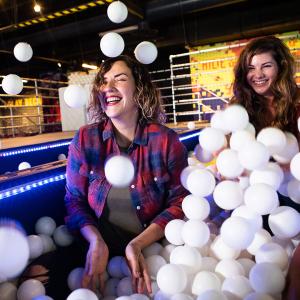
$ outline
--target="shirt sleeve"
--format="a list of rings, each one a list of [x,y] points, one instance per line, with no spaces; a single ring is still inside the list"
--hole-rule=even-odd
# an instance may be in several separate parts
[[[183,143],[179,141],[179,137],[175,132],[171,131],[168,138],[167,155],[167,165],[169,176],[169,181],[166,185],[167,191],[167,198],[165,202],[165,206],[163,211],[158,215],[154,218],[152,222],[157,224],[163,229],[165,228],[166,224],[170,221],[174,219],[183,219],[184,215],[182,208],[182,202],[185,196],[186,196],[190,193],[181,185],[180,176],[183,169],[188,165],[187,156],[187,150]]]
[[[66,188],[65,203],[67,214],[65,221],[68,227],[72,232],[76,232],[86,225],[97,225],[95,215],[93,211],[90,207],[88,203],[88,188],[89,184],[88,171],[88,167],[80,146],[80,130],[75,136],[70,145],[69,149],[67,165],[66,182]]]

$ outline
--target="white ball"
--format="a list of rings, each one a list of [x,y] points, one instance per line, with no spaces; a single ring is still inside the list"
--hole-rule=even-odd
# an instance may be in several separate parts
[[[221,282],[218,276],[214,273],[207,271],[199,271],[194,278],[192,285],[192,294],[197,295],[197,296],[204,292],[208,290],[215,290],[220,291],[221,289]]]
[[[215,188],[213,193],[213,197],[216,204],[220,207],[227,210],[231,210],[234,209],[239,206],[243,203],[243,192],[238,182],[236,182],[228,180],[224,180],[219,183]]]
[[[283,273],[277,265],[269,263],[259,263],[254,266],[251,270],[249,276],[250,283],[253,289],[257,292],[265,293],[270,294],[277,294],[282,292],[284,288],[285,284],[285,279]]]
[[[18,170],[23,170],[31,168],[31,165],[27,162],[21,162],[18,166]]]
[[[75,290],[68,296],[66,300],[83,300],[81,299],[88,300],[98,300],[98,298],[94,292],[89,289],[84,288],[80,288]]]
[[[43,246],[43,253],[47,253],[55,250],[56,248],[56,247],[52,238],[48,235],[43,234],[39,234],[40,239],[41,238]]]
[[[224,116],[224,111],[215,111],[210,120],[210,126],[213,128],[221,130],[225,135],[230,133],[230,129],[229,131],[224,125],[223,114]]]
[[[225,259],[235,259],[239,257],[240,251],[240,250],[229,247],[223,240],[221,236],[222,235],[220,235],[215,238],[210,247],[210,255],[220,260]]]
[[[245,205],[257,213],[261,215],[266,215],[271,213],[279,206],[279,202],[278,195],[275,190],[274,188],[267,184],[263,183],[257,183],[248,187],[245,191],[244,195],[244,199]]]
[[[225,128],[232,132],[239,130],[242,130],[248,125],[249,119],[248,113],[244,107],[240,105],[234,104],[235,105],[231,105],[226,108],[223,115],[224,125]]]
[[[299,204],[300,204],[300,181],[299,181],[295,179],[288,182],[286,187],[287,189],[287,195],[290,199]],[[281,192],[283,191],[281,190],[280,190]]]
[[[221,291],[213,290],[207,290],[200,294],[199,294],[196,300],[228,300],[228,299]]]
[[[241,275],[245,275],[245,271],[243,267],[237,260],[231,259],[225,259],[220,261],[219,261],[217,265],[216,264],[215,272],[221,275],[225,278]]]
[[[234,296],[238,299],[244,299],[244,297],[248,294],[253,291],[250,284],[249,280],[245,276],[237,275],[239,276],[230,277],[225,279],[222,285],[222,292],[226,295],[227,293]]]
[[[35,225],[35,230],[37,234],[43,234],[51,236],[53,233],[56,227],[56,223],[53,218],[46,216],[45,216],[38,219]]]
[[[136,293],[131,295],[130,294],[130,299],[133,300],[149,300],[149,297],[145,296],[147,295],[141,294]]]
[[[0,291],[1,299],[4,300],[13,300],[17,299],[17,288],[13,283],[9,282],[2,282],[4,283],[0,283]]]
[[[142,252],[144,256],[144,257],[148,257],[154,255],[158,255],[163,248],[163,247],[160,243],[156,242],[153,243],[143,249]]]
[[[2,89],[3,89],[5,93],[15,95],[19,94],[22,91],[23,87],[23,83],[21,78],[17,75],[13,74],[9,74],[4,77],[2,81]]]
[[[274,298],[273,297],[269,295],[264,293],[253,292],[249,294],[243,299],[246,300],[274,300]]]
[[[148,256],[145,260],[148,267],[149,274],[152,280],[155,280],[158,272],[161,267],[166,264],[167,264],[167,262],[162,256],[158,255],[151,255],[153,256]]]
[[[274,154],[280,153],[284,148],[286,144],[286,137],[283,131],[277,128],[272,127],[268,127],[263,129],[258,133],[257,137],[257,141],[260,142],[265,145],[268,149],[271,155]]]
[[[190,120],[187,124],[187,128],[191,130],[194,130],[196,127],[195,122],[191,121]]]
[[[134,176],[134,167],[132,162],[130,158],[123,155],[115,155],[110,158],[106,161],[104,170],[107,181],[112,184],[112,186],[119,188],[121,188],[128,187],[133,180]]]
[[[199,143],[202,148],[211,153],[219,150],[226,145],[226,141],[224,133],[221,130],[213,128],[208,127],[203,129],[200,133],[199,138]]]
[[[13,52],[16,59],[22,62],[26,62],[28,61],[32,58],[33,52],[32,48],[29,43],[23,42],[19,42],[19,43],[15,45]]]
[[[171,252],[178,246],[171,244],[166,245],[164,248],[163,248],[159,254],[169,263],[170,261],[170,256]]]
[[[250,224],[252,228],[253,232],[257,232],[258,230],[262,228],[263,221],[262,216],[255,212],[245,205],[242,205],[233,210],[233,211],[230,216],[241,217],[247,220]]]
[[[31,279],[24,281],[19,287],[17,293],[17,298],[21,300],[33,300],[31,299],[37,296],[44,295],[45,295],[45,288],[43,284],[39,281],[35,279]]]
[[[82,278],[83,278],[84,268],[80,267],[73,269],[69,274],[67,280],[68,286],[71,291],[81,288]]]
[[[191,171],[187,177],[186,183],[187,187],[187,188],[190,192],[192,194],[199,197],[204,197],[209,195],[213,192],[216,183],[215,178],[212,173],[205,169],[196,169]]]
[[[252,242],[247,248],[247,250],[250,254],[255,255],[260,247],[264,244],[270,242],[271,242],[272,238],[269,232],[262,228],[255,233],[254,238]]]
[[[127,6],[122,2],[120,1],[114,1],[108,6],[107,11],[108,18],[113,22],[116,23],[120,23],[122,22],[127,18],[128,12]]]
[[[180,219],[174,219],[170,221],[169,221],[166,226],[164,231],[166,239],[172,244],[175,245],[180,245],[184,244],[181,234],[182,229],[185,223],[186,222]]]
[[[198,220],[189,220],[184,223],[181,233],[182,237],[182,238],[185,244],[192,247],[201,247],[205,245],[209,239],[210,233],[209,229],[207,225],[207,224],[202,221]]]
[[[218,264],[218,260],[216,258],[208,256],[204,256],[206,257],[202,257],[201,266],[201,271],[207,271],[214,272],[217,264]]]
[[[183,269],[179,266],[174,264],[167,264],[163,266],[162,266],[158,272],[157,275],[157,282],[158,286],[163,293],[170,294],[174,294],[184,292],[182,291],[186,288],[187,282],[187,276]]]
[[[16,277],[21,273],[27,264],[29,257],[30,252],[28,240],[24,233],[16,227],[13,227],[8,224],[6,225],[0,225],[0,278],[4,277],[4,280]]]
[[[117,287],[120,280],[119,278],[108,278],[110,279],[106,280],[104,289],[103,294],[104,297],[115,296],[117,296]]]
[[[188,165],[190,166],[185,167],[181,172],[180,177],[181,185],[182,183],[183,187],[187,189],[187,180],[188,176],[192,171],[197,169],[199,167]]]
[[[199,145],[201,144],[197,144],[194,149],[194,154],[195,156],[200,162],[205,163],[212,161],[214,158],[211,152],[205,150]]]
[[[26,238],[28,238],[29,247],[30,251],[30,258],[33,259],[34,259],[40,256],[43,252],[43,243],[41,237],[37,235],[30,235]]]
[[[74,238],[73,237],[68,230],[66,226],[67,225],[59,225],[55,230],[53,234],[53,236],[55,243],[59,246],[64,247],[68,246],[72,243]]]
[[[108,56],[109,57],[116,57],[120,55],[123,52],[125,44],[124,43],[122,36],[117,33],[113,32],[108,32],[101,38],[100,43],[100,48],[104,55]]]
[[[208,202],[205,198],[199,197],[197,197],[193,195],[187,195],[183,200],[182,205],[182,209],[185,215],[188,219],[201,220],[203,220],[207,218],[209,214],[210,210],[210,206]]]
[[[175,294],[171,296],[171,300],[193,300],[193,297],[190,295],[182,293],[177,293],[179,294]]]
[[[255,141],[251,141],[246,145],[248,146],[243,148],[238,152],[238,156],[241,164],[245,169],[252,170],[257,169],[263,167],[268,163],[270,156],[270,155],[269,151],[265,145],[259,142]]]
[[[244,129],[245,130],[241,130],[233,132],[230,138],[230,143],[229,141],[230,147],[230,148],[236,151],[240,151],[245,147],[246,147],[248,143],[255,140],[255,136],[251,133],[248,131]]]
[[[66,155],[62,153],[58,155],[58,160],[65,160],[66,159]]]
[[[109,261],[107,266],[107,270],[110,276],[116,278],[122,278],[124,277],[121,266],[123,258],[122,256],[113,256]]]
[[[149,64],[153,62],[157,58],[158,52],[157,47],[152,43],[147,41],[143,41],[137,45],[134,51],[135,56],[137,60],[143,64]]]
[[[255,262],[249,258],[238,258],[237,261],[242,266],[244,270],[244,273],[246,277],[249,277],[249,273],[252,268],[255,264]]]
[[[239,217],[232,216],[224,221],[222,225],[220,230],[223,241],[231,248],[240,250],[245,249],[250,245],[254,237],[254,234],[252,226],[246,219]]]
[[[88,96],[87,92],[84,88],[79,85],[77,85],[71,84],[65,89],[63,97],[67,105],[72,108],[79,108],[87,104],[87,100]]]
[[[132,283],[132,279],[129,277],[123,277],[119,282],[117,286],[117,295],[118,297],[123,296],[129,296],[135,292],[133,292]]]
[[[295,155],[292,159],[290,163],[290,169],[291,173],[296,179],[300,181],[300,153],[299,153]]]
[[[268,221],[269,226],[272,231],[274,235],[282,239],[285,239],[295,237],[300,231],[300,215],[294,208],[286,206],[279,206],[278,208],[273,211],[272,212],[269,216]]]
[[[249,122],[247,126],[246,126],[244,130],[248,131],[249,132],[254,136],[255,136],[256,132],[255,127]]]

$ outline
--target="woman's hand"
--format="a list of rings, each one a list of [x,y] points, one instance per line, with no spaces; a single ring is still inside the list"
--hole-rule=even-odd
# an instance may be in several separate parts
[[[136,243],[132,241],[127,246],[125,250],[125,253],[128,264],[132,274],[132,283],[134,291],[138,293],[144,293],[145,287],[145,285],[149,295],[152,291],[151,286],[151,280],[146,263],[144,256],[143,256],[141,247]]]
[[[100,292],[103,293],[104,287],[104,280],[103,276],[107,266],[109,254],[108,248],[106,244],[103,240],[96,240],[90,242],[89,248],[87,253],[84,273],[82,281],[82,288],[89,288],[96,292],[97,288],[99,288]],[[96,284],[99,283],[99,286]]]

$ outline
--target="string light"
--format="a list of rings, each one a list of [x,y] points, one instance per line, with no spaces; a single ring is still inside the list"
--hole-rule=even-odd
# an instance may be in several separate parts
[[[180,141],[182,141],[195,137],[200,135],[200,131],[198,132],[184,136],[179,138]]]

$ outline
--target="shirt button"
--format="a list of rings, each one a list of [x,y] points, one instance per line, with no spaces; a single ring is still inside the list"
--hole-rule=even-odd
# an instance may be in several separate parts
[[[136,209],[139,210],[142,208],[139,206],[137,206]]]
[[[134,189],[135,187],[134,183],[133,185],[132,183],[131,188]]]
[[[154,177],[154,181],[157,181],[158,180],[157,177]]]

